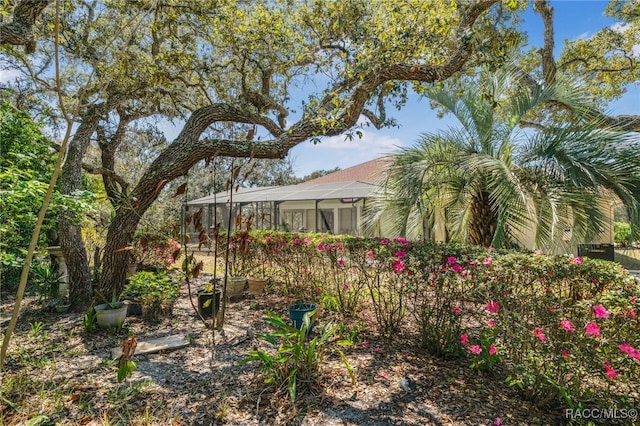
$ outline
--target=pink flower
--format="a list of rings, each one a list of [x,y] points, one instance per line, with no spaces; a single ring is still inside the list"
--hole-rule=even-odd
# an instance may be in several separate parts
[[[375,347],[374,350],[374,352],[381,352],[381,348],[379,347]]]
[[[329,251],[331,250],[333,246],[331,244],[327,244],[325,247],[326,250]]]
[[[502,426],[503,424],[503,423],[502,419],[498,417],[498,418],[495,419],[493,423],[494,426]]]
[[[451,268],[454,272],[459,273],[464,269],[459,265],[457,264],[454,264]]]
[[[542,329],[534,329],[533,332],[535,336],[539,338],[540,341],[545,341],[547,338]]]
[[[606,319],[610,317],[610,312],[602,305],[595,305],[597,306],[593,306],[594,313],[596,318],[602,318]]]
[[[571,321],[566,319],[565,319],[561,321],[560,320],[560,324],[563,329],[568,332],[575,332],[575,329]]]
[[[447,263],[450,265],[454,264],[455,262],[456,264],[457,258],[453,256],[450,256],[449,258],[448,256]]]
[[[456,306],[452,306],[451,309],[452,312],[456,315],[461,315],[462,313],[462,309],[460,307]]]
[[[463,345],[466,345],[468,342],[468,338],[467,334],[463,334],[460,336],[460,340]]]
[[[344,284],[343,287],[344,290],[349,290],[349,288],[350,288],[348,284]]]
[[[632,346],[632,345],[625,343],[623,343],[619,345],[619,349],[630,357],[632,358],[640,361],[640,351]]]
[[[492,258],[490,257],[486,257],[483,262],[484,265],[488,266],[492,265]]]
[[[618,376],[619,375],[612,367],[609,362],[610,361],[606,361],[604,364],[604,367],[606,371],[608,379],[612,379]]]
[[[497,352],[497,351],[496,347],[492,344],[491,343],[489,350],[489,354],[492,355],[496,354]]]
[[[320,294],[322,291],[322,289],[318,287],[318,288],[315,289],[316,294]]]
[[[368,259],[372,259],[374,256],[373,250],[372,252],[371,250],[367,252],[366,256]]]
[[[542,251],[538,249],[534,251],[534,254],[537,255],[541,255],[542,253]]]
[[[585,328],[585,333],[589,335],[593,335],[594,337],[599,338],[600,336],[600,330],[599,326],[595,323],[588,323]]]
[[[396,252],[394,256],[400,258],[402,258],[406,256],[406,252],[402,251],[397,251],[399,252]]]
[[[309,237],[306,237],[303,239],[304,243],[308,243],[312,241],[311,240]]]
[[[298,245],[301,242],[299,238],[295,238],[294,240],[294,244]]]
[[[378,373],[379,376],[383,378],[387,378],[388,377],[386,371],[382,370]]]
[[[494,313],[498,312],[499,308],[499,304],[497,302],[493,301],[489,301],[486,305],[486,310],[490,312],[490,313]]]
[[[339,266],[343,266],[345,262],[344,261],[342,258],[338,258],[340,259],[337,259],[337,263]]]
[[[362,346],[363,348],[367,348],[369,343],[368,344],[368,340],[367,342],[366,340],[362,342]]]
[[[583,263],[583,259],[580,257],[576,257],[571,260],[572,263],[579,265]]]
[[[624,312],[624,313],[626,317],[634,319],[637,317],[638,310],[634,308],[631,309]]]
[[[477,355],[478,355],[482,352],[482,348],[477,345],[472,345],[468,347],[469,352],[471,352]]]
[[[380,245],[385,245],[385,246],[389,244],[389,240],[387,239],[383,239],[380,241]]]
[[[265,242],[269,243],[270,242],[272,241],[272,237],[268,236],[265,237]]]
[[[398,259],[393,262],[392,267],[395,273],[396,272],[400,272],[404,270],[405,266],[403,261]]]
[[[568,358],[568,352],[566,350],[562,350],[562,357],[566,359]]]
[[[487,325],[492,328],[495,327],[496,323],[494,319],[488,321]]]
[[[323,243],[319,243],[317,247],[318,250],[323,250],[325,249],[325,245]]]
[[[637,298],[635,297],[637,296],[631,296],[629,300],[632,303],[636,303]]]

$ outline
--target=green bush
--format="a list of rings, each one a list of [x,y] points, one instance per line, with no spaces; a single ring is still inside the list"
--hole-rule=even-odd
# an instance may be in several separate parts
[[[625,245],[628,243],[628,239],[631,232],[631,227],[629,223],[619,222],[614,222],[614,242],[617,244]]]
[[[129,282],[122,295],[140,302],[142,306],[142,312],[144,320],[156,321],[163,317],[171,314],[175,301],[178,296],[178,285],[169,278],[166,273],[155,273],[147,271],[142,271],[134,274],[129,278]]]
[[[302,326],[300,330],[287,324],[278,316],[267,310],[267,316],[263,319],[275,329],[272,333],[258,334],[258,338],[276,347],[275,353],[268,352],[256,349],[248,352],[248,357],[242,360],[240,364],[256,361],[261,364],[261,372],[265,375],[264,383],[275,388],[275,393],[278,397],[285,389],[290,400],[294,403],[300,394],[322,383],[319,371],[326,354],[332,347],[332,339],[339,328],[331,323],[325,324],[317,337],[308,340],[308,331],[310,327],[310,313],[304,315]],[[355,385],[355,374],[343,352],[333,347],[341,357],[350,375],[353,384]],[[337,341],[338,345],[351,345],[351,341]]]

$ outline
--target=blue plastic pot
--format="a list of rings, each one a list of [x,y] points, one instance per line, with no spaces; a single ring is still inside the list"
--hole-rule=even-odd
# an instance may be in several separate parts
[[[308,313],[311,314],[309,332],[313,328],[315,312],[317,308],[315,304],[307,303],[296,303],[289,306],[288,310],[289,312],[289,316],[293,323],[293,326],[299,330],[302,328],[304,315]]]

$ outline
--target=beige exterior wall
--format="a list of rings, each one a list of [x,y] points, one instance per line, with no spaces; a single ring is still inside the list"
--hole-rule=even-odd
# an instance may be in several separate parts
[[[322,231],[322,224],[317,221],[317,211],[321,210],[331,213],[332,218],[331,223],[333,233],[341,233],[362,234],[362,216],[364,203],[361,199],[355,203],[342,203],[338,200],[323,200],[317,202],[317,210],[315,201],[306,201],[284,202],[279,204],[280,224],[289,212],[299,212],[303,222],[302,227],[309,232]],[[535,237],[533,228],[519,230],[515,233],[518,244],[523,247],[529,249],[540,248],[546,253],[562,254],[566,253],[577,254],[577,245],[583,241],[572,241],[571,226],[558,230],[557,237],[553,244],[547,247],[535,247]],[[608,198],[603,198],[599,206],[605,217],[602,232],[589,243],[607,243],[612,244],[614,235],[613,226],[613,215],[615,202]],[[434,235],[435,241],[444,241],[446,236],[443,223],[442,215],[439,215]],[[352,230],[353,224],[344,223],[346,215],[340,209],[351,209],[353,206],[355,217],[355,232],[341,232],[347,230]],[[386,237],[391,236],[391,231],[383,226],[377,226],[374,235]],[[421,236],[407,236],[412,240]]]

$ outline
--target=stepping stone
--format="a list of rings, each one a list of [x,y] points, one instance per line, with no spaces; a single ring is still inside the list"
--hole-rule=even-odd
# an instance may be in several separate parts
[[[138,341],[134,356],[135,355],[139,355],[153,353],[166,350],[181,348],[189,345],[189,343],[184,335],[170,335],[161,338],[144,341]],[[112,359],[119,358],[122,354],[122,347],[120,346],[111,350]]]

